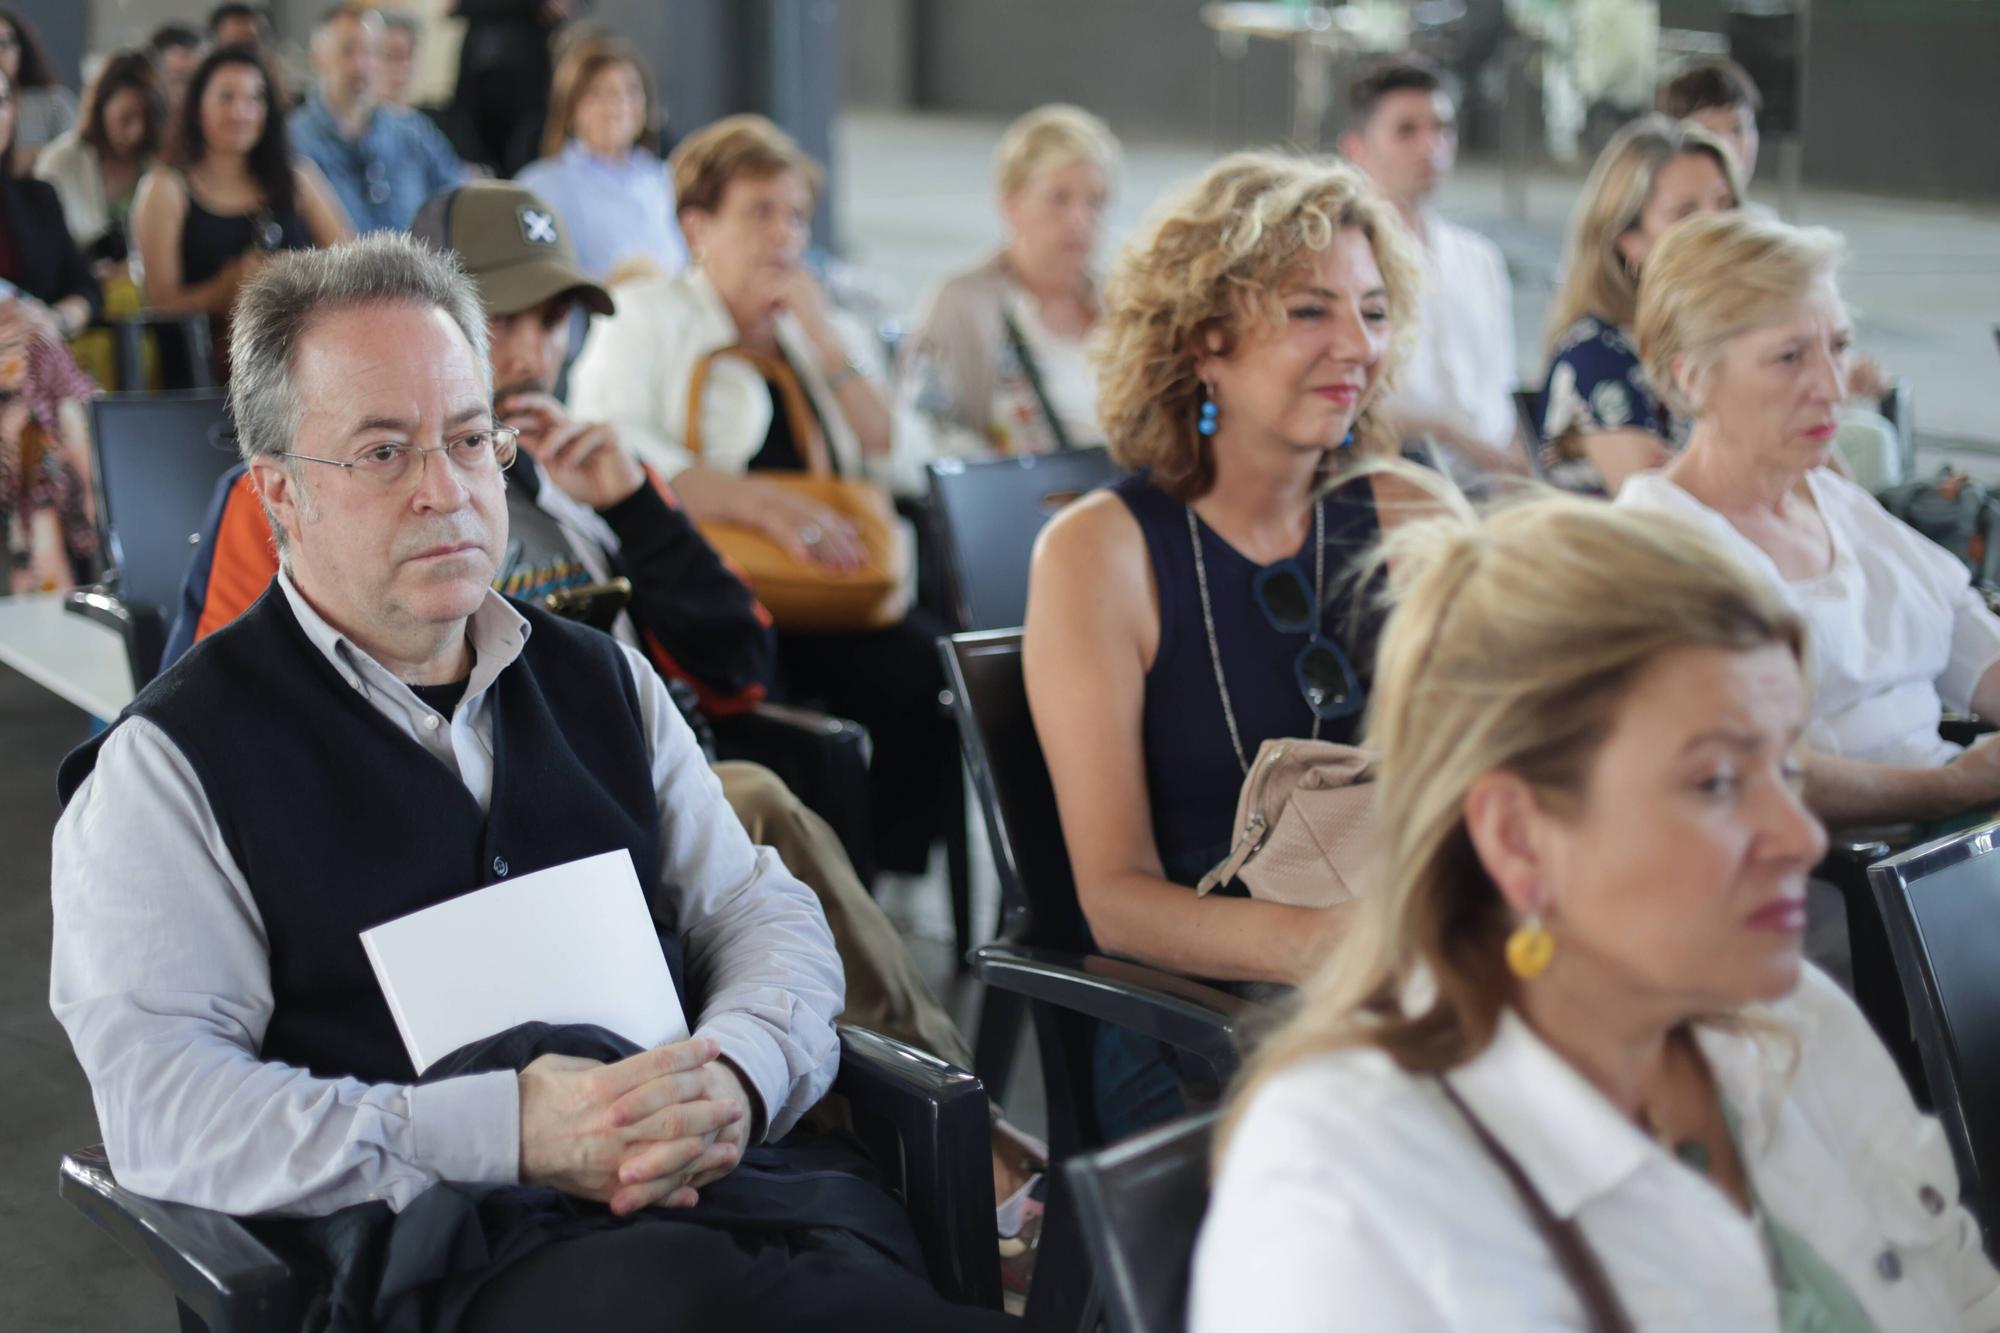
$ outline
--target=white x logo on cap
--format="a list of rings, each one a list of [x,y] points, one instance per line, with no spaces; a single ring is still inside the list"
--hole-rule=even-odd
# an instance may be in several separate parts
[[[549,212],[528,208],[522,208],[519,217],[524,239],[532,244],[555,245],[558,239],[553,216]]]

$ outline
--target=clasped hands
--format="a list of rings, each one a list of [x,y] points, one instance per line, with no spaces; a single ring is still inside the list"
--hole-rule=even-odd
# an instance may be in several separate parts
[[[649,1206],[686,1207],[695,1204],[700,1190],[728,1173],[738,1163],[750,1131],[750,1098],[733,1067],[719,1058],[719,1047],[712,1038],[698,1037],[654,1048],[612,1064],[553,1053],[534,1060],[520,1072],[520,1180],[606,1204],[621,1216]]]

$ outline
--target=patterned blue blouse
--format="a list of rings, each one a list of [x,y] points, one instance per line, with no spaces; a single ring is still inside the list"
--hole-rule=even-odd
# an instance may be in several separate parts
[[[1586,435],[1630,428],[1652,432],[1679,447],[1681,430],[1651,389],[1630,332],[1592,316],[1584,316],[1571,325],[1557,342],[1544,388],[1541,432],[1544,463],[1550,481],[1566,489],[1599,495],[1606,493],[1594,465],[1586,458],[1562,456],[1556,445],[1566,434]]]

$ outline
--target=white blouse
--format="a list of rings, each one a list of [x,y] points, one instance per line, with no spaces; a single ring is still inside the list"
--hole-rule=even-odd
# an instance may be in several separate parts
[[[1430,1076],[1409,1074],[1372,1047],[1315,1056],[1283,1072],[1259,1092],[1233,1137],[1196,1250],[1190,1320],[1194,1333],[1347,1329],[1524,1333],[1586,1327],[1582,1306],[1511,1185]],[[1701,1031],[1698,1040],[1737,1119],[1739,1147],[1758,1199],[1838,1273],[1882,1333],[2000,1329],[2000,1277],[1985,1257],[1937,1122],[1918,1113],[1889,1058],[1857,1009],[1824,975],[1809,966],[1796,993],[1764,1011],[1795,1039]],[[1778,1333],[1778,1304],[1757,1223],[1628,1120],[1509,1010],[1488,1049],[1449,1076],[1456,1091],[1514,1156],[1554,1212],[1576,1220],[1640,1333]]]
[[[2000,659],[2000,623],[1971,585],[1969,572],[1959,560],[1889,513],[1866,491],[1830,471],[1816,468],[1805,477],[1834,549],[1829,570],[1808,580],[1787,581],[1769,556],[1720,515],[1657,471],[1630,478],[1615,501],[1620,505],[1673,512],[1698,520],[1752,570],[1777,586],[1809,626],[1814,713],[1806,744],[1826,753],[1884,763],[1932,767],[1950,760],[1959,749],[1936,734],[1942,707],[1968,712],[1978,682]]]

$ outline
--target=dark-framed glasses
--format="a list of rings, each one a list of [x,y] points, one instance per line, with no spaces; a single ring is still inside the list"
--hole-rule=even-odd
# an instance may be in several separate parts
[[[458,470],[467,475],[505,471],[518,455],[518,432],[512,428],[500,426],[465,433],[437,446],[428,447],[402,442],[385,442],[370,446],[351,459],[342,460],[280,450],[277,456],[339,467],[362,482],[390,489],[421,478],[431,454],[442,454]]]
[[[1304,699],[1315,716],[1328,722],[1360,712],[1365,702],[1357,676],[1342,648],[1319,631],[1320,611],[1310,578],[1297,558],[1289,558],[1261,568],[1253,580],[1253,595],[1268,623],[1281,633],[1306,633],[1309,639],[1294,660],[1294,675]]]

